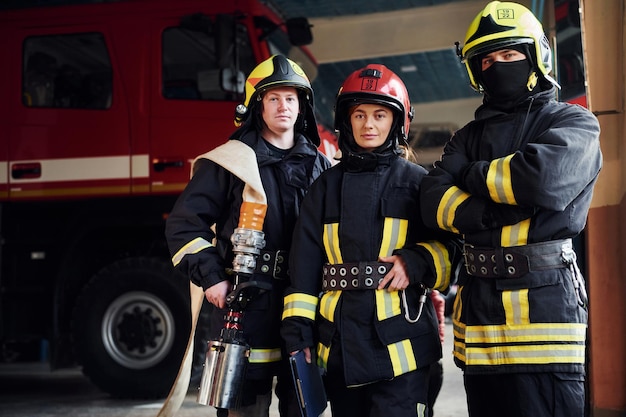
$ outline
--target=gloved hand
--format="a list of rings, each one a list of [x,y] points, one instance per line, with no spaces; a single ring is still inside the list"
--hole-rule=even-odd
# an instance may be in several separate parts
[[[491,229],[503,226],[515,224],[531,217],[535,214],[535,208],[531,207],[524,207],[520,206],[492,203],[487,206],[483,214],[482,222],[486,229]]]
[[[477,183],[484,184],[484,183],[489,165],[489,163],[485,161],[475,161],[468,164],[460,170],[460,175],[458,179],[457,185],[461,188],[466,191],[471,192],[468,184]],[[476,178],[472,178],[473,175]]]

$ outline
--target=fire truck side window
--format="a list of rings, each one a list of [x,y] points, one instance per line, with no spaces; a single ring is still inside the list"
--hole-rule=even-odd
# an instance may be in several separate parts
[[[110,59],[102,35],[97,33],[80,33],[76,34],[28,37],[23,45],[22,95],[23,105],[30,107],[72,108],[79,109],[106,109],[110,107],[112,95],[112,75]]]
[[[224,75],[222,69],[234,67],[236,52],[239,62],[239,70],[247,74],[254,68],[255,62],[253,53],[245,26],[237,25],[237,48],[233,46],[224,57],[218,58],[216,43],[216,39],[213,33],[186,29],[179,27],[170,27],[163,32],[162,61],[162,93],[166,99],[231,101],[238,100],[236,93],[222,90],[221,77]]]

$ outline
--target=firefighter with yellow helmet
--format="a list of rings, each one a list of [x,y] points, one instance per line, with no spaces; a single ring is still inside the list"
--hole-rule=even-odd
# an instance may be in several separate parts
[[[470,417],[583,417],[585,405],[584,382],[587,316],[585,282],[578,265],[573,239],[583,231],[595,183],[602,165],[599,122],[591,112],[580,106],[556,101],[557,81],[550,76],[552,65],[551,51],[540,22],[526,7],[516,3],[492,1],[470,23],[460,54],[468,73],[471,86],[485,96],[472,121],[457,131],[446,145],[441,159],[421,184],[422,215],[428,225],[464,236],[464,267],[461,272],[453,317],[455,362],[463,371]]]
[[[313,92],[308,78],[296,63],[281,55],[275,55],[255,67],[246,80],[244,101],[235,111],[235,123],[238,127],[225,144],[197,158],[193,165],[193,176],[171,211],[166,224],[166,235],[175,268],[204,290],[206,299],[214,306],[211,312],[210,339],[225,342],[224,330],[237,329],[235,342],[249,346],[245,375],[241,386],[235,388],[240,393],[236,406],[226,408],[216,405],[218,416],[232,416],[259,417],[268,415],[274,376],[278,376],[276,389],[281,417],[299,417],[300,413],[280,333],[283,293],[290,282],[287,261],[291,243],[291,234],[306,191],[319,174],[331,165],[328,159],[317,150],[320,140],[313,108]],[[232,305],[236,301],[242,308],[241,314],[234,316]],[[239,299],[246,287],[246,299]],[[234,319],[229,321],[225,327],[225,317]],[[245,159],[243,155],[251,155],[251,160]]]

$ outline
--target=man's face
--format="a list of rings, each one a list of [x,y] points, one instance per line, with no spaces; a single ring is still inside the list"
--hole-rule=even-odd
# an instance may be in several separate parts
[[[522,53],[516,50],[512,49],[502,49],[490,53],[484,56],[481,61],[481,70],[483,72],[496,62],[512,62],[525,60],[526,56]]]
[[[262,102],[262,117],[268,129],[275,133],[282,133],[293,129],[299,113],[299,101],[297,91],[294,87],[277,87],[266,92],[263,97]]]

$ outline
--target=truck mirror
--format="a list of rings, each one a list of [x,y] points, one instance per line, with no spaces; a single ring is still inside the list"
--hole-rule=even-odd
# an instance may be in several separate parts
[[[245,76],[242,71],[234,70],[229,68],[225,68],[221,70],[221,87],[224,91],[233,92],[240,94],[244,94]]]
[[[223,68],[229,65],[230,59],[234,62],[235,58],[234,54],[237,49],[236,46],[236,34],[235,36],[236,21],[234,16],[226,14],[219,14],[216,19],[216,27],[215,31],[216,43],[216,56],[219,67]]]
[[[286,25],[287,31],[291,45],[298,46],[308,45],[312,43],[313,39],[311,28],[312,26],[309,22],[306,17],[298,17],[294,18],[291,18],[286,21]]]

